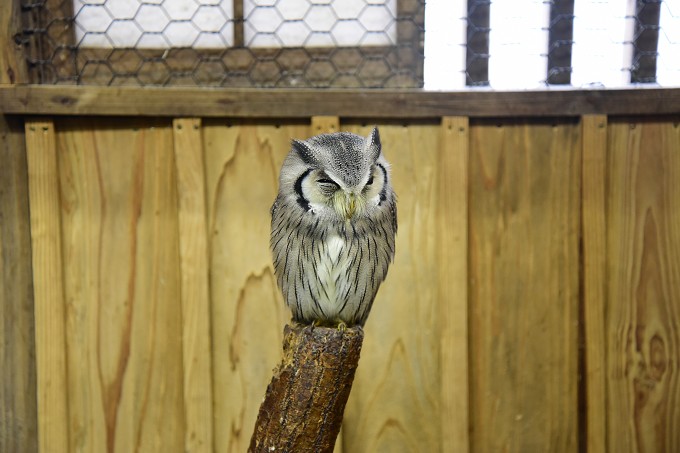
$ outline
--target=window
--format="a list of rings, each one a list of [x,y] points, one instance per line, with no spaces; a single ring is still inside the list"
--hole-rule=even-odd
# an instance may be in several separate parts
[[[73,0],[76,44],[80,47],[99,48],[176,48],[185,47],[208,48],[222,48],[234,45],[233,5],[231,0],[220,0],[196,2],[192,0],[143,1],[137,0],[118,0],[114,1],[92,0]]]
[[[29,65],[34,82],[112,85],[188,85],[238,87],[315,87],[424,88],[432,90],[496,89],[503,90],[584,88],[616,88],[630,86],[680,86],[680,0],[427,0],[374,0],[68,0],[61,2],[26,2],[24,16]]]
[[[26,7],[27,33],[32,49],[28,58],[33,80],[38,83],[65,83],[111,85],[190,85],[252,87],[422,87],[423,0],[152,0],[69,0],[55,8],[50,1]]]
[[[426,9],[425,60],[424,84],[426,89],[441,90],[460,90],[480,87],[505,90],[573,88],[618,88],[641,84],[666,87],[680,86],[680,0],[637,1],[633,0],[477,0],[459,1],[429,0]]]

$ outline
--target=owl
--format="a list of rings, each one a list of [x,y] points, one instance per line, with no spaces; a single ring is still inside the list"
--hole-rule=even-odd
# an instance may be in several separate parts
[[[277,283],[296,323],[343,326],[364,325],[379,287],[385,278],[395,252],[395,236],[397,229],[396,197],[391,182],[390,166],[382,153],[378,129],[374,128],[367,138],[346,132],[319,135],[303,141],[293,140],[291,149],[284,161],[280,173],[278,194],[271,210],[271,246]]]

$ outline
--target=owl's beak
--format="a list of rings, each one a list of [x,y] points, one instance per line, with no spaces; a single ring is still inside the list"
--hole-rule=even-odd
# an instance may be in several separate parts
[[[357,199],[355,194],[342,191],[338,191],[335,198],[334,202],[336,210],[341,217],[345,218],[345,220],[351,220],[357,211],[358,205]]]
[[[356,199],[354,194],[350,193],[347,197],[346,215],[348,220],[350,220],[354,215],[356,211]]]

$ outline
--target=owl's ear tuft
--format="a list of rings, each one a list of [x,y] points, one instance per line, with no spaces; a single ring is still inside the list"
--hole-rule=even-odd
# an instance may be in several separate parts
[[[377,127],[374,127],[367,138],[365,143],[364,152],[370,156],[372,160],[377,160],[380,154],[381,150],[381,145],[379,132]]]
[[[298,140],[292,139],[292,146],[305,163],[309,165],[314,165],[318,163],[311,148],[306,142]]]

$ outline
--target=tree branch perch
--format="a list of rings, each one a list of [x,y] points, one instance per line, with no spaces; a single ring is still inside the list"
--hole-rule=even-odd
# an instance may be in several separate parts
[[[364,335],[361,327],[342,329],[296,325],[284,327],[283,353],[282,363],[276,368],[259,411],[248,452],[332,452],[342,421],[344,410],[352,385],[359,358]]]

